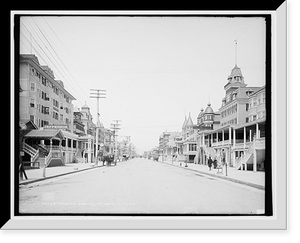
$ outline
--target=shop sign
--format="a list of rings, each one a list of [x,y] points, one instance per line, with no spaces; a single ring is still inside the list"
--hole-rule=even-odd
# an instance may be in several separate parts
[[[66,130],[68,129],[68,125],[46,125],[45,124],[44,129],[49,130]]]

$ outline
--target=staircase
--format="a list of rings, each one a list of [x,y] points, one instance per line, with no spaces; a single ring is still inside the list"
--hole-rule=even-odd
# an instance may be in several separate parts
[[[48,155],[49,153],[49,151],[45,148],[42,146],[38,144],[33,145],[31,146],[37,150],[39,150],[39,154],[40,156],[44,156],[44,157]]]
[[[23,145],[22,150],[31,156],[30,161],[30,162],[34,163],[32,162],[35,162],[39,155],[39,150],[36,149],[25,143],[23,143]]]
[[[253,163],[253,159],[254,147],[255,139],[250,145],[248,149],[246,150],[244,155],[240,157],[236,163],[236,168],[237,170],[242,169],[242,166],[248,164]]]

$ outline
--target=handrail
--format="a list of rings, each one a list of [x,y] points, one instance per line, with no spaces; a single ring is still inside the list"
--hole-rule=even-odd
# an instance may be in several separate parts
[[[45,158],[45,167],[47,167],[49,165],[50,161],[50,160],[52,157],[52,150],[50,150],[49,153]]]
[[[238,170],[241,166],[243,164],[247,164],[248,161],[251,157],[253,153],[253,148],[256,141],[255,137],[254,139],[250,144],[250,145],[246,151],[245,149],[245,153],[240,157],[239,158],[236,164],[235,168]]]
[[[25,151],[26,152],[31,156],[34,156],[37,152],[38,150],[35,149],[29,145],[24,142],[23,144],[23,148]]]
[[[36,162],[34,161],[38,158],[39,152],[39,150],[37,150],[35,154],[32,156],[31,157],[31,162]]]

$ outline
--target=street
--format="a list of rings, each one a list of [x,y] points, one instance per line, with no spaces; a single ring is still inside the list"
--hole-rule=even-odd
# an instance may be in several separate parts
[[[50,179],[20,187],[19,194],[19,213],[37,213],[88,214],[207,214],[255,214],[264,212],[264,199],[265,191],[213,177],[182,168],[174,167],[164,163],[151,161],[143,158],[138,158],[119,163],[117,166],[101,167],[85,171]]]

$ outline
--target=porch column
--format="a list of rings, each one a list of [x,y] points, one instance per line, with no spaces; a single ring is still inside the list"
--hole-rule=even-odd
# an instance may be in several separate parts
[[[71,157],[70,162],[72,162],[73,161],[75,156],[74,151],[74,139],[71,139],[71,145],[72,151],[71,149],[72,153],[71,151]]]
[[[68,143],[68,138],[66,138],[65,141],[65,163],[68,163],[69,161],[69,153],[68,150],[69,152]]]
[[[256,146],[256,142],[254,139],[253,146],[253,172],[256,172],[257,170],[257,161]]]
[[[218,136],[218,131],[216,134],[217,146],[219,145]]]
[[[88,139],[88,163],[91,163],[91,151],[92,153],[91,148],[91,139]]]
[[[211,147],[213,143],[213,135],[212,133],[210,137],[211,139]]]
[[[259,126],[257,122],[256,124],[256,138],[259,139],[260,137],[259,131],[260,133],[259,129]]]
[[[231,144],[231,127],[229,127],[229,144]]]
[[[50,150],[52,150],[52,137],[50,140]]]
[[[236,144],[236,131],[234,128],[233,133],[233,148],[235,148]]]
[[[252,142],[252,130],[250,129],[249,133],[250,131],[249,137],[250,135],[250,142]]]
[[[244,127],[244,152],[245,154],[246,142],[246,127]]]
[[[224,145],[224,130],[222,130],[222,145]]]
[[[231,152],[233,153],[233,167],[237,166],[236,165],[235,161],[236,157],[235,159],[236,155],[235,157],[235,151]]]

